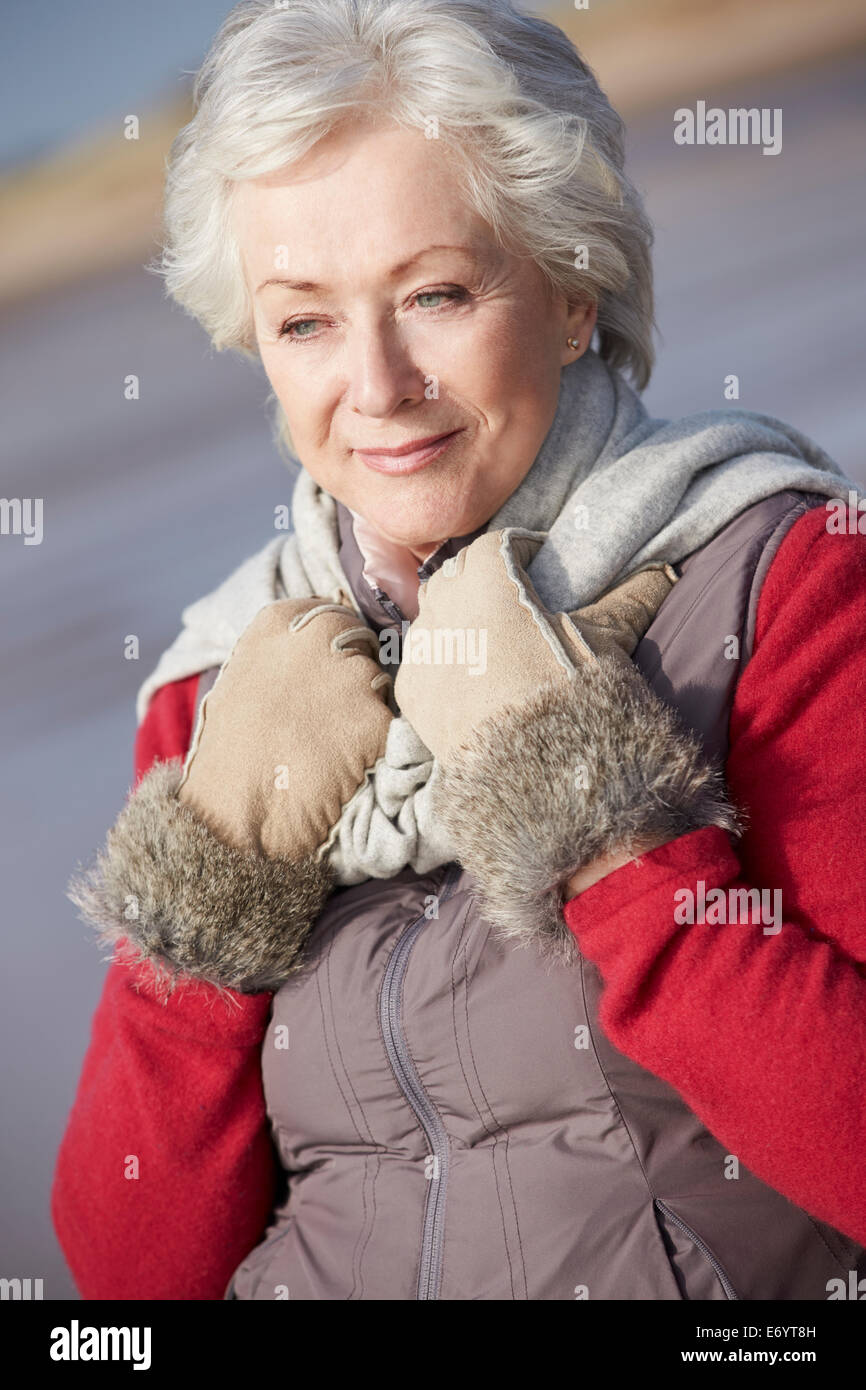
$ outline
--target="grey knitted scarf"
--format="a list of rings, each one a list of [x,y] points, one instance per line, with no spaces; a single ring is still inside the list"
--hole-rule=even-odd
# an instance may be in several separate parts
[[[563,370],[556,416],[530,472],[489,523],[490,530],[515,525],[548,533],[529,570],[539,596],[552,611],[572,611],[591,602],[613,584],[651,560],[677,562],[707,542],[746,506],[791,487],[842,499],[861,491],[818,446],[796,429],[773,417],[735,409],[703,412],[675,420],[652,419],[623,376],[591,350]],[[137,706],[139,721],[159,686],[224,663],[241,632],[264,604],[287,597],[352,595],[338,558],[339,540],[335,501],[302,468],[293,493],[291,535],[272,540],[211,593],[183,610],[183,630],[140,689]],[[339,884],[393,876],[407,866],[424,873],[454,857],[431,813],[431,796],[439,768],[408,722],[400,715],[392,723],[385,754],[346,808],[327,850]]]

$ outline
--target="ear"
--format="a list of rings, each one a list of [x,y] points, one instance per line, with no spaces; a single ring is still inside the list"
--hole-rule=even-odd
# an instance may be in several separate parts
[[[597,320],[598,307],[596,303],[582,303],[569,304],[565,325],[565,332],[561,352],[561,365],[567,365],[583,355],[590,344]],[[564,339],[580,339],[580,347],[574,350]]]
[[[570,306],[567,324],[568,335],[574,337],[580,337],[583,347],[588,346],[596,325],[598,310],[597,302],[581,303]]]

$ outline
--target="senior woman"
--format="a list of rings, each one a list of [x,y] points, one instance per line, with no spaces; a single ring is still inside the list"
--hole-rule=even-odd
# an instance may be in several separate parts
[[[660,422],[639,401],[652,367],[651,227],[623,170],[622,126],[586,65],[560,30],[497,0],[255,0],[229,14],[197,79],[195,115],[171,155],[164,265],[170,290],[221,346],[259,355],[274,390],[282,440],[300,464],[290,537],[279,534],[213,593],[184,610],[184,629],[140,691],[135,790],[72,896],[103,939],[117,944],[53,1185],[55,1227],[84,1297],[188,1299],[828,1299],[864,1269],[864,856],[845,851],[866,810],[859,756],[866,663],[860,634],[866,555],[854,486],[819,448],[780,420],[733,410]]]

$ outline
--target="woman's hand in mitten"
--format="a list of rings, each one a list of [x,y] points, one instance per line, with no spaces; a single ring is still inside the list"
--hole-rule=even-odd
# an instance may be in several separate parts
[[[278,601],[263,608],[242,634],[201,707],[197,729],[185,766],[178,759],[156,764],[136,788],[111,831],[94,868],[73,881],[70,896],[108,942],[126,938],[171,981],[178,971],[246,992],[276,989],[298,965],[302,943],[334,884],[325,853],[345,807],[382,754],[393,715],[387,704],[390,680],[376,661],[377,638],[350,608],[315,598]]]
[[[418,616],[408,631],[395,687],[397,705],[442,766],[435,806],[465,867],[477,879],[488,914],[508,937],[569,943],[561,918],[562,901],[625,861],[701,826],[716,825],[736,831],[737,819],[717,770],[707,760],[698,739],[652,691],[629,658],[676,580],[671,566],[654,565],[637,572],[589,606],[569,615],[546,610],[525,571],[544,537],[512,527],[483,535],[438,570],[420,590]]]

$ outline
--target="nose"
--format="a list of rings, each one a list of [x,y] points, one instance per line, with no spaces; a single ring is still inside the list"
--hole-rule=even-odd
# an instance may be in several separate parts
[[[400,405],[424,400],[428,378],[415,360],[398,326],[393,323],[355,324],[348,330],[347,343],[348,405],[354,412],[372,418],[389,417]]]

